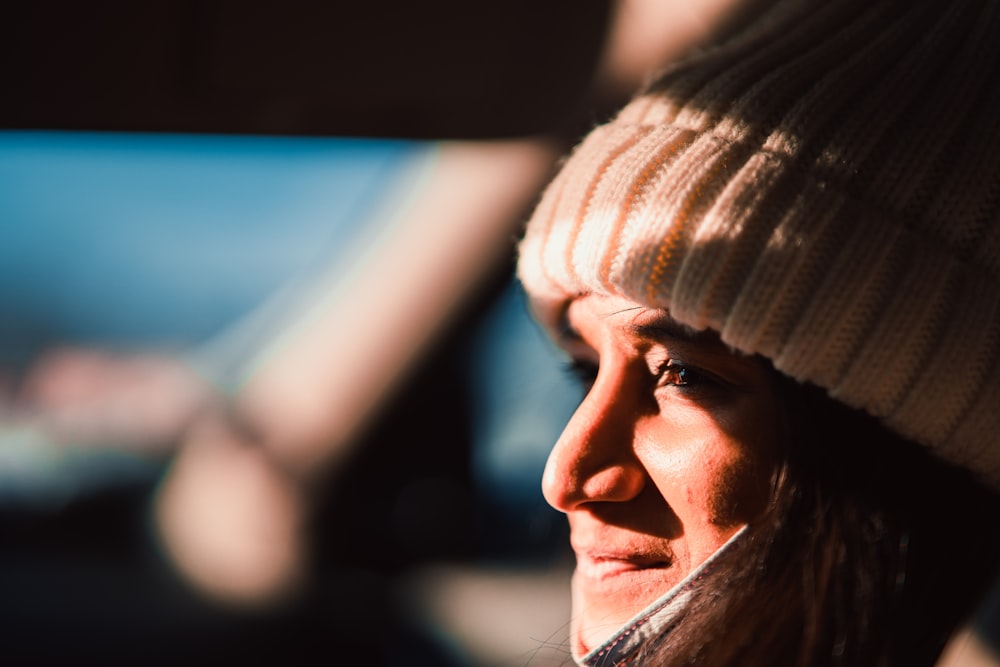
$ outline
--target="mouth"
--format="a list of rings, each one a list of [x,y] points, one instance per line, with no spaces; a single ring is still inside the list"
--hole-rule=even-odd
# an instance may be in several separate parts
[[[578,553],[576,570],[577,575],[590,580],[601,581],[617,577],[668,569],[672,566],[672,559],[659,555],[628,554]]]

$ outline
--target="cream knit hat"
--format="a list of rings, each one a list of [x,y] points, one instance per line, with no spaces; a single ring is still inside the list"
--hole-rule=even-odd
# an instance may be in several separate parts
[[[676,65],[609,123],[594,130],[573,153],[540,202],[521,245],[519,276],[541,312],[556,312],[574,295],[590,292],[621,295],[651,306],[667,307],[679,322],[715,330],[735,349],[767,356],[784,374],[825,387],[834,398],[875,415],[900,434],[933,447],[943,457],[973,469],[1000,489],[1000,3],[995,0],[795,0],[778,2],[733,39]]]

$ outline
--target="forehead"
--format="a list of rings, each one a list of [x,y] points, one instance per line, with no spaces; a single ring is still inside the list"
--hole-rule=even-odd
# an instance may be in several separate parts
[[[560,342],[578,341],[593,335],[599,330],[612,330],[630,338],[656,340],[670,340],[678,343],[697,344],[713,347],[725,348],[716,333],[710,330],[698,330],[674,319],[668,309],[648,307],[623,297],[588,294],[570,299],[561,310],[556,321],[555,339]]]

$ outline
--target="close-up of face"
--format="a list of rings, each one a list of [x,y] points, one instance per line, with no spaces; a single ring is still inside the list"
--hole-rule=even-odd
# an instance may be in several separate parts
[[[647,308],[621,297],[585,295],[571,301],[554,336],[568,355],[584,384],[587,394],[551,452],[543,477],[543,492],[550,505],[567,515],[577,563],[572,586],[573,610],[572,643],[577,655],[588,652],[681,580],[766,508],[781,449],[781,410],[767,369],[759,359],[734,353],[711,332],[697,332],[674,321],[664,309]]]

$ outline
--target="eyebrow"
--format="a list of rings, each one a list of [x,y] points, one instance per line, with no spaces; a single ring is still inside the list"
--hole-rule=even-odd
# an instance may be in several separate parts
[[[623,327],[629,334],[643,339],[661,342],[670,341],[693,343],[720,343],[718,336],[714,331],[706,329],[700,330],[680,322],[673,318],[666,309],[645,310],[640,316],[648,321],[638,323],[630,322]],[[568,312],[564,311],[560,316],[558,334],[560,340],[581,341],[582,336],[569,320]],[[602,316],[606,318],[633,310],[641,310],[642,306],[609,312]]]
[[[713,331],[706,329],[700,330],[677,321],[665,310],[660,311],[646,311],[643,315],[648,321],[638,323],[632,322],[623,327],[632,335],[640,338],[658,341],[668,340],[693,343],[718,342],[718,335]]]

